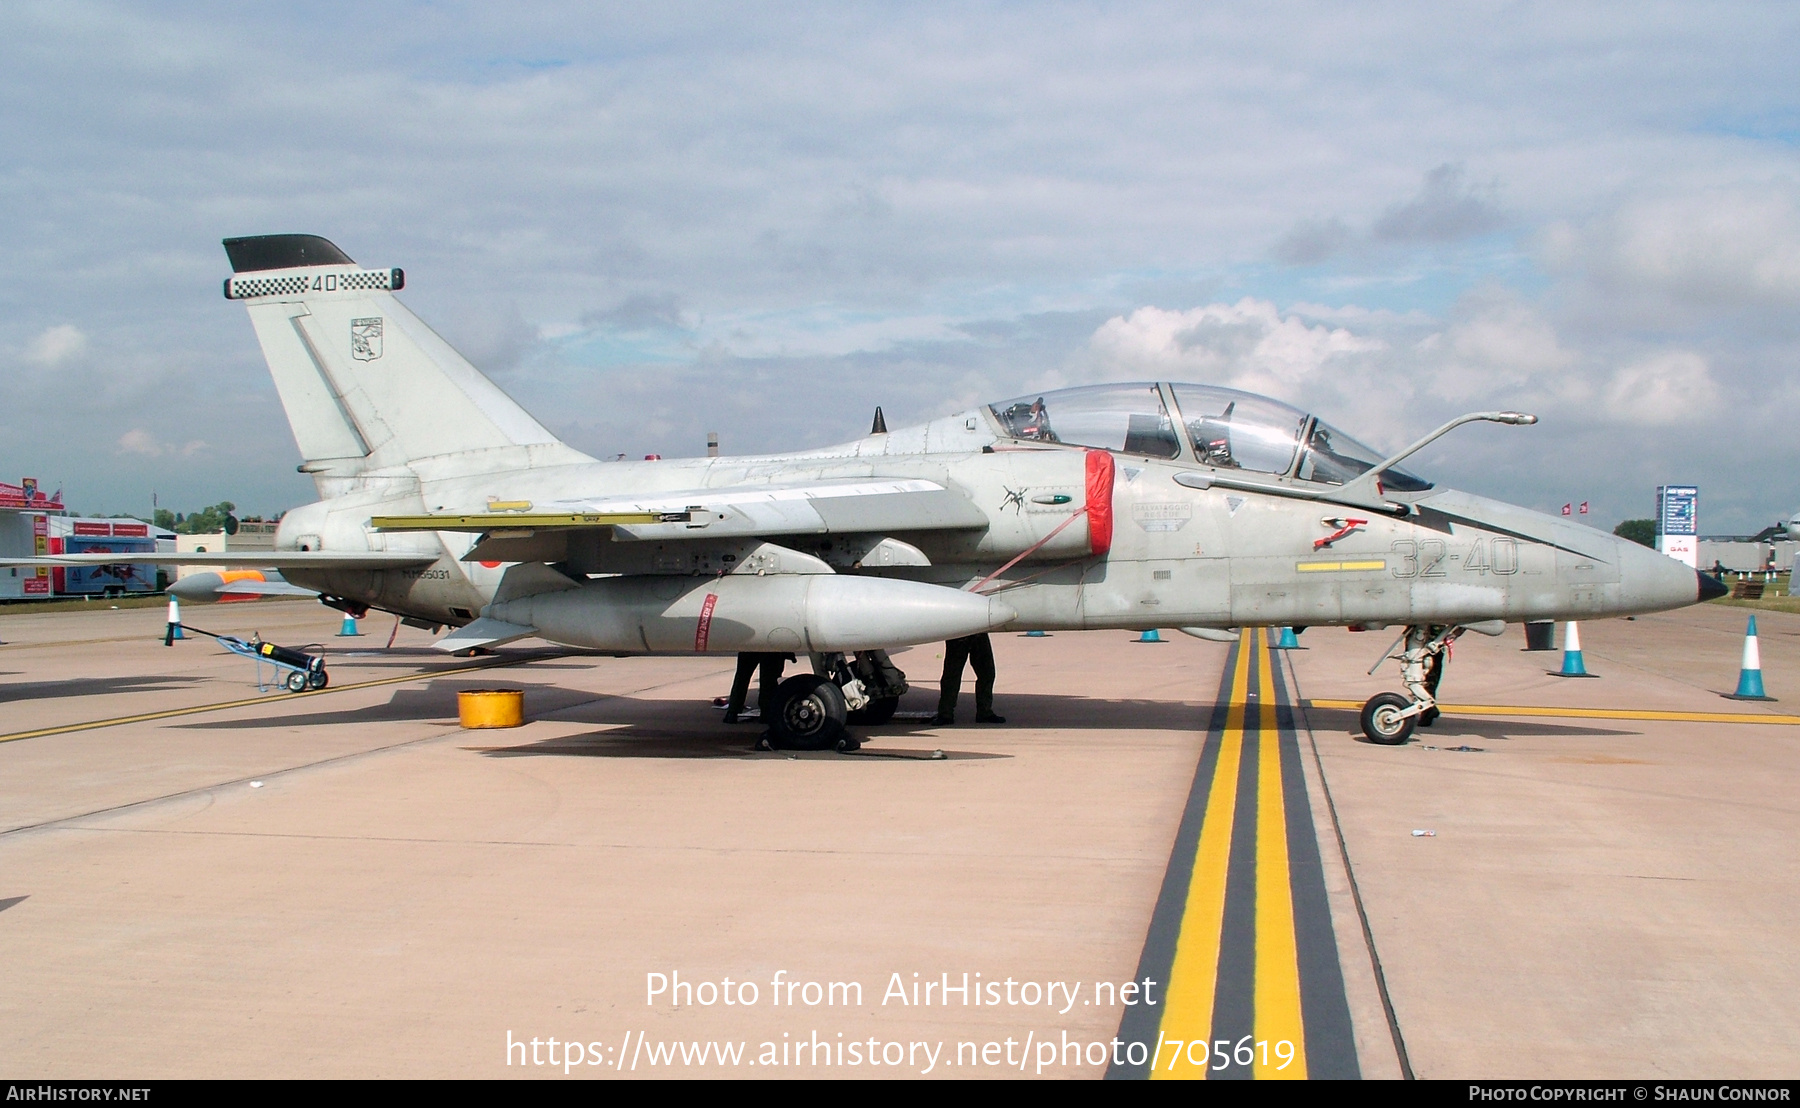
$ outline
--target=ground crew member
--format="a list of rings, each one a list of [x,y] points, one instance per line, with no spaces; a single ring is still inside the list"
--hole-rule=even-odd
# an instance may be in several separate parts
[[[794,660],[794,655],[786,653],[769,653],[739,652],[735,678],[726,705],[724,720],[725,724],[736,724],[744,707],[752,672],[760,668],[761,672],[758,699],[758,713],[766,723],[776,703],[776,690],[782,678],[786,662]]]
[[[1450,651],[1447,643],[1444,650],[1432,656],[1427,665],[1427,671],[1424,684],[1435,701],[1444,670],[1446,657]],[[1435,706],[1420,713],[1419,726],[1430,727],[1440,715],[1439,709]]]
[[[976,722],[1002,724],[1006,720],[993,712],[993,694],[996,672],[989,636],[983,633],[946,641],[938,709],[932,725],[952,725],[955,721],[955,708],[960,688],[965,662],[972,662],[976,678]]]

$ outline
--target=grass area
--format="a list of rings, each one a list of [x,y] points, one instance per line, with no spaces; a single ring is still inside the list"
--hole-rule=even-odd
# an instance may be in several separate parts
[[[91,599],[65,598],[46,600],[9,600],[0,602],[0,612],[12,615],[19,615],[52,612],[118,609],[133,609],[166,607],[169,598],[161,594],[141,594],[109,599],[97,597]]]
[[[1765,598],[1758,600],[1740,600],[1727,597],[1708,602],[1715,605],[1737,607],[1755,610],[1774,611],[1790,613],[1800,613],[1800,598],[1783,595],[1773,596],[1765,594]]]
[[[1778,573],[1771,579],[1763,578],[1762,574],[1744,574],[1728,572],[1720,576],[1728,587],[1746,578],[1765,580],[1766,588],[1763,598],[1758,600],[1743,600],[1726,597],[1713,600],[1712,604],[1750,609],[1791,613],[1800,613],[1800,597],[1790,596],[1791,578],[1787,572]]]

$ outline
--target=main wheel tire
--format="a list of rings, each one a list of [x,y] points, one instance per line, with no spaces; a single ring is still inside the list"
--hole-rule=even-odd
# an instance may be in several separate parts
[[[895,696],[873,698],[861,708],[850,711],[848,715],[848,723],[867,726],[885,724],[891,720],[897,710],[900,698]]]
[[[1413,734],[1418,717],[1414,715],[1401,717],[1399,713],[1412,706],[1412,701],[1400,694],[1388,692],[1375,695],[1363,707],[1360,714],[1360,722],[1364,735],[1373,743],[1384,745],[1401,745]]]
[[[298,693],[307,690],[307,674],[301,671],[295,670],[288,673],[285,679],[286,688],[292,692]]]
[[[778,703],[769,723],[777,744],[791,749],[808,750],[830,749],[845,733],[848,711],[842,692],[837,685],[827,678],[816,674],[802,674],[784,680],[777,688]]]
[[[325,689],[328,685],[329,679],[327,671],[322,667],[309,672],[307,679],[307,684],[310,689],[315,690]]]

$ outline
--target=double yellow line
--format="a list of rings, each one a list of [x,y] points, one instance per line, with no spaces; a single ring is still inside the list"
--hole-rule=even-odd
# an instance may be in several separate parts
[[[1216,1032],[1233,1045],[1246,1034],[1271,1045],[1270,1051],[1253,1050],[1252,1072],[1256,1078],[1298,1079],[1307,1077],[1298,956],[1289,857],[1288,830],[1272,668],[1274,661],[1265,629],[1247,629],[1236,658],[1215,768],[1210,783],[1185,908],[1178,934],[1158,1039],[1212,1044]],[[1251,1028],[1214,1028],[1213,1021],[1222,954],[1232,842],[1237,825],[1253,657],[1256,661],[1254,941],[1254,1020]],[[1205,1078],[1214,1059],[1209,1048],[1198,1062],[1192,1049],[1181,1049],[1172,1066],[1166,1057],[1153,1067],[1152,1078]],[[1284,1041],[1292,1044],[1292,1061],[1281,1068],[1272,1044]]]

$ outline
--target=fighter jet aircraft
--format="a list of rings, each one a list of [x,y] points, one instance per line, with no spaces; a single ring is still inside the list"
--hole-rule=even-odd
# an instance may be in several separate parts
[[[1468,628],[1495,634],[1505,621],[1594,618],[1675,608],[1723,593],[1719,583],[1649,549],[1576,524],[1434,484],[1399,464],[1461,423],[1533,424],[1535,417],[1506,411],[1467,414],[1386,458],[1314,415],[1265,397],[1202,384],[1145,382],[1070,388],[1019,397],[822,449],[770,456],[600,462],[559,441],[401,304],[402,269],[363,267],[316,235],[228,238],[225,298],[245,304],[319,500],[284,515],[273,554],[201,555],[210,564],[273,567],[344,611],[388,610],[420,625],[456,627],[438,645],[455,652],[529,636],[618,654],[806,652],[815,671],[784,681],[769,719],[777,742],[797,747],[854,746],[846,721],[887,717],[905,686],[883,650],[988,631],[1174,627],[1216,639],[1247,625],[1401,627],[1404,694],[1381,693],[1366,704],[1361,721],[1372,740],[1399,744],[1435,704],[1427,674],[1448,643]],[[140,555],[134,561],[174,562],[191,555]]]

